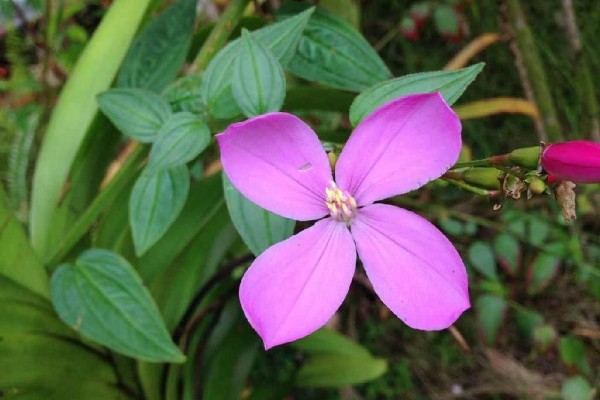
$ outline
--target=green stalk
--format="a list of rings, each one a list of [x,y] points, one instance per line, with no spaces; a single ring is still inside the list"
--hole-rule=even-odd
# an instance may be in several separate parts
[[[228,38],[239,22],[250,0],[231,0],[198,53],[190,68],[190,73],[196,72],[205,69],[209,63],[216,54],[225,44]]]
[[[146,146],[139,144],[126,159],[124,163],[117,173],[77,220],[61,243],[48,255],[47,264],[52,269],[68,254],[71,249],[87,232],[98,217],[115,199],[119,194],[132,180],[137,174],[140,168],[140,163],[143,159],[146,153]]]
[[[520,0],[506,0],[506,13],[510,27],[515,39],[518,55],[522,62],[525,75],[524,86],[530,85],[531,93],[540,113],[542,124],[547,138],[540,137],[540,140],[548,140],[555,142],[563,140],[563,134],[549,88],[546,74],[538,52],[534,37],[527,22],[526,17],[521,5]]]
[[[96,95],[110,87],[133,38],[143,18],[150,0],[116,0],[104,17],[79,59],[62,91],[50,119],[37,161],[33,180],[30,221],[31,242],[36,251],[44,258],[47,252],[49,234],[61,193],[67,182],[69,173],[74,159],[98,110]]]

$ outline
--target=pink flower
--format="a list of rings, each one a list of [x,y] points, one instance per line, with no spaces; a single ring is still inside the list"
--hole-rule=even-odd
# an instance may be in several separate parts
[[[286,113],[271,113],[232,125],[218,137],[223,167],[233,185],[249,199],[264,208],[288,218],[304,221],[321,219],[311,227],[269,248],[256,259],[243,277],[240,288],[241,303],[247,319],[262,338],[266,349],[304,337],[324,325],[338,309],[346,296],[354,274],[357,251],[375,291],[384,303],[406,324],[416,329],[435,330],[447,328],[470,306],[465,268],[455,248],[441,232],[424,218],[398,207],[374,202],[413,190],[440,176],[456,162],[461,148],[461,125],[457,116],[446,104],[439,93],[406,96],[383,105],[362,121],[352,134],[337,161],[334,181],[328,159],[315,133],[301,119]]]
[[[578,140],[547,145],[542,152],[541,160],[541,164],[544,170],[550,175],[560,180],[565,180],[577,183],[593,183],[600,182],[600,144],[587,141]]]

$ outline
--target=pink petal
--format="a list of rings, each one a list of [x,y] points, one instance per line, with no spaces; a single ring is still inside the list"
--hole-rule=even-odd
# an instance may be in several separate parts
[[[328,217],[296,235],[269,248],[257,258],[243,277],[240,288],[240,298],[243,310],[249,322],[262,338],[266,349],[301,338],[320,328],[332,317],[343,301],[348,291],[355,270],[356,254],[354,243],[346,226]]]
[[[600,144],[583,140],[551,144],[544,148],[541,158],[541,163],[544,170],[560,180],[568,180],[577,183],[596,183],[600,182]]]
[[[223,168],[234,186],[246,197],[263,208],[288,218],[299,220],[311,220],[321,218],[329,213],[325,205],[325,188],[329,187],[332,176],[331,170],[326,154],[313,130],[297,117],[286,113],[272,113],[256,117],[240,123],[230,125],[226,131],[216,136],[220,146]]]
[[[360,123],[350,137],[336,164],[336,181],[339,187],[349,192],[361,206],[379,200],[414,190],[439,177],[453,165],[458,158],[461,147],[461,125],[457,116],[448,106],[439,93],[431,93],[405,96],[381,106]]]
[[[376,292],[387,307],[411,328],[426,330],[437,330],[446,328],[455,322],[462,312],[470,307],[467,274],[463,263],[456,250],[446,237],[432,224],[418,215],[403,209],[389,205],[375,204],[361,209],[351,226],[352,234],[355,240],[358,252],[368,276]]]

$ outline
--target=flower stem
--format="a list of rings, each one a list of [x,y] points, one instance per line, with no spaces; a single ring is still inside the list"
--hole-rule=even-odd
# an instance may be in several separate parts
[[[460,168],[471,167],[490,166],[495,167],[508,161],[508,155],[503,155],[493,156],[483,159],[457,163],[451,169],[456,169]]]

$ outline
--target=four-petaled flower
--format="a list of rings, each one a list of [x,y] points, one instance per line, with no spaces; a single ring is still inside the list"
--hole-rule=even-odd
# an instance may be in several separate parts
[[[249,199],[264,208],[280,215],[300,221],[319,220],[311,227],[269,248],[256,259],[243,277],[240,288],[240,300],[247,319],[262,338],[266,349],[306,336],[324,325],[338,309],[346,295],[354,275],[357,251],[375,291],[387,307],[410,327],[426,330],[446,329],[470,306],[466,270],[457,252],[445,236],[424,218],[398,207],[374,202],[414,190],[439,177],[456,162],[461,148],[461,125],[457,116],[447,105],[439,93],[406,96],[383,105],[361,122],[351,135],[337,161],[334,181],[326,153],[312,129],[297,117],[286,113],[271,113],[232,125],[218,137],[223,168],[234,186]]]

